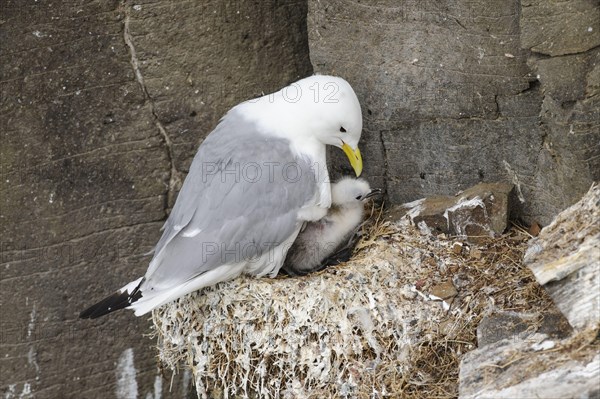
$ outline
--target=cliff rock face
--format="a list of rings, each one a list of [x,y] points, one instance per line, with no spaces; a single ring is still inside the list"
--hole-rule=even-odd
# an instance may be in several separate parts
[[[107,398],[184,397],[191,386],[189,373],[176,376],[169,394],[169,376],[161,383],[146,319],[124,312],[91,322],[76,319],[80,310],[144,272],[149,258],[145,255],[159,239],[159,231],[198,145],[228,108],[243,100],[275,89],[313,72],[308,57],[305,4],[288,1],[185,2],[171,1],[117,2],[6,1],[1,5],[0,28],[2,98],[0,105],[1,175],[0,191],[1,283],[0,391],[3,398]]]
[[[375,184],[386,187],[390,202],[401,203],[428,196],[453,194],[481,181],[508,181],[514,183],[521,200],[523,218],[547,225],[558,212],[577,201],[588,189],[592,181],[600,179],[600,131],[598,127],[600,112],[600,3],[596,0],[576,0],[558,3],[537,0],[488,2],[479,0],[445,1],[424,0],[376,1],[311,0],[309,4],[308,30],[311,59],[317,72],[338,74],[347,78],[355,88],[362,102],[365,119],[365,171]]]
[[[579,202],[559,214],[552,223],[541,231],[540,235],[530,242],[529,248],[524,257],[524,262],[532,271],[540,285],[544,286],[558,307],[575,329],[582,330],[596,326],[600,323],[600,188],[596,183]]]
[[[478,348],[468,353],[461,359],[459,397],[464,398],[507,398],[548,397],[591,398],[600,395],[600,350],[598,336],[600,324],[600,273],[598,266],[600,255],[600,188],[595,183],[581,200],[558,215],[551,224],[541,230],[539,236],[529,241],[523,260],[535,277],[537,282],[544,287],[559,311],[534,315],[524,313],[502,312],[484,317],[478,327]]]

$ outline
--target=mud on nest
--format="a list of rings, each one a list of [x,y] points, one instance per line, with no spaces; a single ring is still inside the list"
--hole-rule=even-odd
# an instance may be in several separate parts
[[[164,367],[174,371],[191,368],[199,397],[312,398],[335,397],[362,398],[386,397],[403,398],[449,398],[458,396],[458,368],[461,356],[476,347],[476,328],[482,316],[493,309],[507,309],[519,311],[540,310],[553,305],[521,260],[529,237],[523,229],[513,228],[501,238],[479,240],[477,245],[463,243],[457,238],[425,234],[404,221],[393,223],[382,221],[380,210],[374,209],[351,261],[305,277],[264,279],[243,277],[188,295],[153,312],[159,359]],[[438,285],[450,283],[456,288],[454,296],[443,301],[430,294]]]

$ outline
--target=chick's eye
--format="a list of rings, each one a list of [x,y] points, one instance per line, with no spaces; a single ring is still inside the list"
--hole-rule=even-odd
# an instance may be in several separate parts
[[[343,133],[346,133],[347,132],[345,128],[342,126],[339,131]]]

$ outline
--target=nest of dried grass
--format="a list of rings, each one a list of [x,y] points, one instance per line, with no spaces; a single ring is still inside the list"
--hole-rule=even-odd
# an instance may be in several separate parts
[[[529,236],[523,229],[513,228],[501,238],[481,238],[476,246],[451,237],[426,235],[406,222],[392,223],[383,220],[380,209],[373,209],[362,238],[351,261],[305,277],[266,279],[244,277],[191,294],[154,312],[153,316],[158,342],[159,360],[169,369],[191,368],[200,397],[320,398],[324,397],[373,398],[452,398],[458,395],[458,367],[462,355],[476,347],[476,328],[483,315],[497,309],[521,311],[541,310],[551,305],[551,301],[521,261]],[[454,287],[454,292],[443,291],[446,298],[439,297],[439,286]]]

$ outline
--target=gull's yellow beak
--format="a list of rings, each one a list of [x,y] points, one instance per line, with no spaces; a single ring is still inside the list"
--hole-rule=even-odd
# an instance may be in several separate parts
[[[357,177],[362,173],[363,165],[362,157],[359,149],[353,150],[348,144],[344,142],[342,146],[342,149],[346,155],[349,160],[351,165],[354,170]]]

